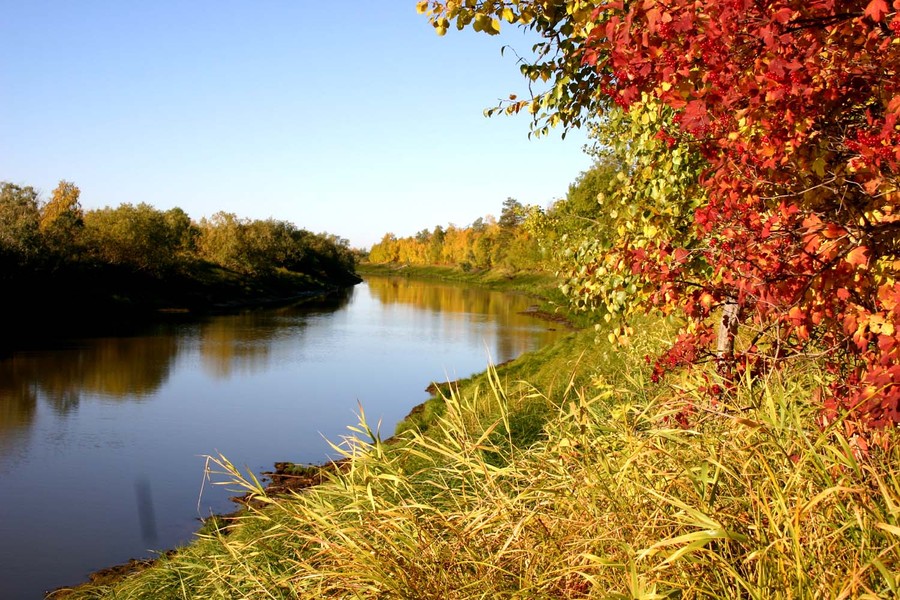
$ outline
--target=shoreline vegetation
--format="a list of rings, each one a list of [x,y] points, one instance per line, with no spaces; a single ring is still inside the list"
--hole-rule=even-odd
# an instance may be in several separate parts
[[[890,444],[861,456],[839,418],[823,427],[818,403],[819,368],[813,359],[799,361],[758,381],[747,377],[709,402],[707,388],[716,376],[712,365],[687,370],[664,383],[655,381],[646,359],[670,342],[678,325],[672,320],[647,318],[636,323],[627,347],[610,341],[601,329],[580,328],[556,343],[464,380],[436,386],[434,397],[412,410],[390,439],[381,439],[362,415],[338,449],[343,458],[332,466],[277,464],[268,490],[251,474],[240,473],[224,456],[212,458],[214,476],[245,491],[242,509],[233,515],[209,519],[192,543],[113,578],[51,593],[50,598],[268,597],[275,598],[370,597],[658,597],[891,597],[900,592],[900,513],[900,444]],[[376,274],[363,264],[361,274]]]
[[[498,217],[486,216],[464,226],[439,225],[402,238],[389,232],[368,251],[369,269],[525,291],[542,297],[533,314],[567,316],[576,330],[553,344],[445,387],[410,414],[386,441],[362,414],[334,449],[342,458],[339,468],[272,475],[318,483],[299,492],[269,493],[253,473],[241,473],[225,456],[209,457],[212,479],[245,492],[245,510],[229,518],[210,519],[194,541],[128,577],[74,589],[70,598],[372,598],[871,599],[900,597],[900,125],[900,17],[886,0],[845,4],[825,3],[671,2],[615,3],[421,0],[416,7],[440,36],[455,28],[494,36],[507,26],[529,31],[538,41],[516,64],[527,82],[542,82],[539,91],[502,100],[485,114],[530,114],[532,135],[586,129],[594,165],[575,180],[564,197],[543,208],[507,198]],[[0,185],[0,286],[27,288],[14,274],[102,264],[162,274],[186,256],[249,275],[321,264],[311,256],[350,265],[357,258],[344,241],[273,220],[249,221],[224,213],[194,223],[179,208],[163,212],[146,205],[83,212],[75,185],[62,181],[46,203],[30,188]],[[548,293],[547,277],[526,274],[544,270],[559,274],[559,289]],[[52,319],[58,307],[51,300],[40,307]],[[518,168],[500,156],[495,168]]]
[[[0,181],[0,285],[5,291],[0,298],[4,330],[0,352],[49,338],[119,332],[160,317],[217,312],[284,303],[350,286],[361,281],[354,271],[357,255],[346,240],[327,233],[314,233],[278,219],[250,220],[223,211],[196,222],[178,207],[163,211],[146,204],[129,204],[84,211],[80,205],[80,190],[71,182],[62,181],[45,201],[34,188]]]

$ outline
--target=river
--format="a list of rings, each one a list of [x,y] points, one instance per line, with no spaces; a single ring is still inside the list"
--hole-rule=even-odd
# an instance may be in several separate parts
[[[380,421],[382,436],[390,437],[397,422],[429,395],[423,389],[431,382],[461,378],[549,343],[563,334],[552,325],[521,314],[531,302],[527,297],[458,286],[375,276],[336,296],[297,306],[157,324],[125,336],[66,340],[48,348],[18,352],[0,361],[0,599],[40,598],[47,590],[84,581],[90,572],[190,542],[202,516],[233,511],[227,486],[204,485],[204,456],[220,453],[237,465],[258,474],[277,462],[320,463],[335,455],[326,440],[338,441],[356,421],[360,405],[372,425]]]

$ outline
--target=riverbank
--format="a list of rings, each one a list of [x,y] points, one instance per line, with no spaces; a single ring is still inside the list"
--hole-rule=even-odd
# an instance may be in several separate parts
[[[653,381],[647,360],[673,339],[674,325],[662,319],[639,321],[627,347],[609,343],[604,331],[580,330],[551,345],[448,387],[403,422],[389,444],[363,419],[342,448],[346,466],[302,494],[269,494],[250,474],[242,474],[223,458],[218,465],[223,477],[248,492],[254,501],[239,518],[201,531],[195,542],[140,573],[117,582],[80,588],[73,598],[124,598],[519,597],[523,598],[650,597],[769,597],[775,591],[788,597],[890,597],[896,594],[900,551],[895,507],[900,503],[900,443],[860,458],[838,421],[822,429],[816,389],[823,376],[813,360],[799,360],[764,379],[741,381],[712,403],[706,391],[716,374],[712,366],[674,373],[666,382]]]
[[[154,273],[107,265],[75,264],[55,271],[20,274],[14,279],[6,282],[14,292],[0,297],[0,312],[5,334],[0,341],[0,352],[39,344],[48,339],[70,336],[91,336],[121,334],[147,323],[163,319],[194,318],[199,315],[229,312],[246,308],[282,305],[333,292],[362,281],[355,273],[334,273],[328,276],[304,274],[281,269],[254,276],[242,274],[206,262],[193,262],[164,273]]]
[[[532,305],[521,297],[515,298],[505,298],[499,294],[480,292],[476,295],[474,290],[453,286],[434,286],[434,290],[442,290],[438,295],[443,301],[442,307],[436,308],[427,302],[428,310],[472,311],[492,310],[505,315],[503,319],[511,319],[526,330],[560,330],[564,328],[553,325],[543,326],[540,321],[529,322],[537,316],[533,314]],[[274,472],[266,475],[271,479],[266,488],[267,494],[272,495],[282,494],[288,490],[292,490],[308,486],[310,478],[320,480],[321,467],[309,465],[302,466],[281,464],[277,464]],[[125,564],[119,569],[106,570],[100,575],[109,582],[109,575],[116,572],[129,573],[135,571],[135,565],[147,565],[147,561],[141,561]],[[380,280],[379,289],[385,288],[392,289],[395,284],[391,283],[389,278],[379,277],[371,273],[366,273],[367,277],[371,276]],[[463,368],[468,373],[483,367],[484,363],[479,361],[487,360],[483,358]],[[396,301],[377,294],[378,302]],[[463,298],[467,298],[468,308],[464,307],[460,302]],[[423,388],[430,382],[426,379],[420,383]],[[515,314],[527,314],[529,318],[516,317]],[[393,423],[405,413],[401,413],[392,419]],[[514,311],[509,311],[508,306],[515,306]],[[505,292],[509,292],[511,288],[507,284]],[[494,335],[492,327],[487,333]],[[415,393],[407,397],[417,398]],[[405,284],[401,284],[402,289],[406,290]],[[519,338],[518,345],[525,338]],[[91,575],[91,580],[95,579],[95,575]],[[503,364],[500,369],[507,368]],[[489,304],[486,298],[491,298]],[[480,298],[476,303],[475,298]],[[556,337],[555,332],[551,337]],[[280,452],[276,457],[281,457]],[[483,297],[484,301],[479,300]]]

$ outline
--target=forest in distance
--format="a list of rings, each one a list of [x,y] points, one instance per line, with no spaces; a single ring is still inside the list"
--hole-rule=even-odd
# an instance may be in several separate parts
[[[355,284],[360,280],[355,274],[356,257],[347,240],[328,233],[314,233],[278,219],[250,220],[223,211],[195,222],[180,207],[163,211],[145,203],[83,210],[77,185],[62,180],[45,201],[33,187],[0,182],[0,284],[7,291],[0,302],[6,319],[31,333],[73,325],[75,321],[91,322],[100,314],[105,322],[118,315],[126,322],[144,313],[166,310],[195,312],[245,304],[263,303]],[[67,298],[63,307],[57,304],[61,293]]]
[[[597,209],[597,196],[615,183],[618,170],[611,160],[598,160],[593,167],[580,174],[570,185],[566,196],[552,202],[545,208],[534,205],[525,205],[511,197],[503,202],[499,217],[488,215],[478,218],[469,225],[436,225],[433,230],[424,229],[412,236],[400,238],[389,232],[369,250],[367,261],[378,264],[437,265],[457,267],[465,272],[492,269],[511,275],[520,272],[555,272],[565,259],[566,241],[590,236]]]

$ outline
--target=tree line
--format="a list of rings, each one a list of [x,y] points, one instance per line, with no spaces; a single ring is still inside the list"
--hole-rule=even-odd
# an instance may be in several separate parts
[[[508,273],[558,271],[570,262],[572,242],[593,235],[598,216],[598,195],[617,184],[620,166],[609,157],[598,154],[594,165],[576,178],[563,198],[555,200],[546,208],[534,205],[524,205],[512,197],[504,201],[498,219],[489,214],[465,226],[450,224],[445,227],[438,225],[432,230],[424,229],[412,236],[400,238],[389,232],[369,250],[368,261],[380,264],[433,265],[458,267],[464,271],[494,269]]]
[[[400,238],[389,232],[369,250],[368,261],[381,264],[390,263],[412,265],[437,265],[458,267],[465,271],[489,269],[495,269],[510,273],[525,271],[543,271],[551,267],[549,252],[541,237],[541,229],[545,211],[538,206],[524,205],[512,198],[508,198],[503,204],[499,219],[489,215],[477,219],[472,223],[462,227],[452,224],[445,227],[438,225],[432,230],[424,229],[412,236]]]
[[[38,271],[50,272],[73,266],[104,266],[119,267],[158,276],[190,268],[199,263],[209,263],[248,276],[262,276],[280,269],[332,278],[339,274],[352,274],[355,267],[355,255],[346,239],[327,233],[313,233],[286,221],[274,219],[250,220],[224,211],[195,222],[180,208],[161,210],[144,203],[85,210],[80,205],[80,189],[71,182],[61,181],[45,202],[33,187],[0,182],[0,272],[8,278],[22,273]]]

